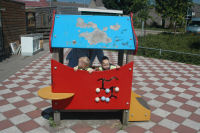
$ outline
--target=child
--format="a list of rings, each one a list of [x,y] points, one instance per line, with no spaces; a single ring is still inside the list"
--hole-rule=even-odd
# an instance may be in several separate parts
[[[80,70],[85,70],[90,72],[88,73],[92,73],[94,70],[93,69],[88,66],[90,66],[90,62],[89,58],[85,56],[86,57],[80,57],[78,61],[78,66],[74,67],[75,72],[76,71],[79,69]]]
[[[103,56],[101,63],[101,65],[103,66],[99,67],[99,71],[107,70],[116,69],[114,68],[119,68],[121,67],[117,65],[117,66],[110,64],[109,59],[107,56]]]

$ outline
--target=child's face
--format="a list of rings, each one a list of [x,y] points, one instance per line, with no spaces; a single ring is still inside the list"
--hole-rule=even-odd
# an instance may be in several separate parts
[[[110,64],[109,60],[103,60],[102,63],[102,68],[106,70],[108,70],[110,68]]]
[[[78,67],[82,68],[86,68],[87,66],[87,64],[83,58],[80,58],[78,63]]]

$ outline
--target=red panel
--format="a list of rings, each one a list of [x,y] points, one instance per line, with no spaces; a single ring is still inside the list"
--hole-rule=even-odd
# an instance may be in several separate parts
[[[102,71],[94,72],[90,75],[87,71],[83,71],[81,70],[75,71],[71,68],[60,63],[54,60],[51,60],[52,82],[52,90],[55,94],[56,92],[71,93],[69,92],[74,93],[76,94],[70,99],[61,100],[57,100],[52,102],[53,109],[78,109],[82,110],[87,109],[85,110],[96,109],[100,110],[103,109],[129,109],[130,100],[132,83],[133,66],[133,62],[130,63],[124,66],[119,69],[115,69],[107,71]],[[107,94],[106,94],[104,89],[101,89],[100,93],[96,93],[96,88],[102,88],[102,80],[98,79],[103,79],[102,78],[107,80],[112,79],[111,81],[104,81],[104,88],[119,87],[119,92],[115,92],[114,89],[112,94],[118,98],[112,97],[111,97],[109,102],[102,101],[98,102],[94,101],[96,97],[103,97],[101,96],[109,97],[111,96],[111,92]]]
[[[130,15],[131,17],[131,23],[133,32],[136,40],[135,45],[136,43],[135,50],[134,54],[136,55],[137,54],[138,46],[138,41],[137,36],[134,29],[133,20],[133,14],[132,11]]]

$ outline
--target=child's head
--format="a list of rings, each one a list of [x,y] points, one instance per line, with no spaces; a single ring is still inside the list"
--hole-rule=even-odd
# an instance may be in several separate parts
[[[110,69],[110,65],[109,58],[107,56],[103,56],[102,61],[102,68],[105,70],[109,70]]]
[[[89,58],[85,56],[86,57],[80,57],[78,63],[78,67],[83,69],[89,67],[90,63],[90,62]]]

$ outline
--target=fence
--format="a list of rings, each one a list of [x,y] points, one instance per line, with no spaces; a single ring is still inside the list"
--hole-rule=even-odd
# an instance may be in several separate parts
[[[191,64],[195,64],[200,65],[200,54],[196,54],[184,52],[175,51],[171,50],[167,50],[155,48],[145,47],[139,46],[138,49],[138,55],[140,55],[150,57],[162,59],[167,59],[169,60],[182,62]]]

